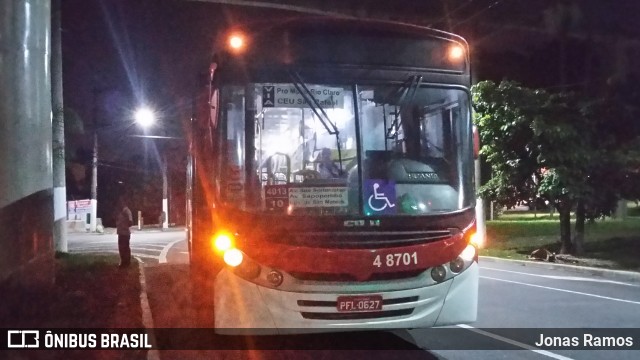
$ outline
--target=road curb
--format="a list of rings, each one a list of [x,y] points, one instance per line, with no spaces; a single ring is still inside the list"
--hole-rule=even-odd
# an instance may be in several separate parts
[[[640,282],[640,273],[632,271],[615,270],[591,267],[545,262],[532,261],[507,259],[487,256],[480,256],[480,260],[487,262],[502,262],[516,264],[523,266],[535,267],[554,270],[559,269],[570,271],[578,273],[601,277],[607,279],[618,281],[635,282]]]
[[[141,289],[140,295],[140,299],[142,314],[142,321],[143,325],[146,329],[149,336],[149,339],[153,347],[157,347],[154,330],[154,324],[150,307],[148,299],[147,292],[146,280],[144,274],[143,263],[138,258],[139,272],[139,277]],[[159,350],[153,348],[147,351],[147,360],[160,360]]]

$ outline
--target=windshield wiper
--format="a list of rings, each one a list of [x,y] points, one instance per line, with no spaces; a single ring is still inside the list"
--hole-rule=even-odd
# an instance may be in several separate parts
[[[311,109],[318,118],[326,130],[331,136],[335,134],[338,154],[338,161],[341,173],[342,171],[342,164],[341,149],[339,135],[339,131],[334,123],[330,119],[328,115],[311,92],[297,71],[290,69],[289,68],[288,73],[296,89],[301,95],[305,101],[309,105]]]
[[[413,101],[418,90],[422,82],[423,77],[420,75],[412,75],[399,86],[396,90],[389,94],[385,100],[385,102],[391,102],[388,100],[392,100],[392,97],[399,95],[396,106],[402,106]],[[401,120],[399,123],[399,118],[397,112],[396,113],[393,122],[387,130],[385,136],[388,139],[393,139],[390,135],[394,128],[397,129],[401,126]],[[409,92],[412,94],[408,97]]]

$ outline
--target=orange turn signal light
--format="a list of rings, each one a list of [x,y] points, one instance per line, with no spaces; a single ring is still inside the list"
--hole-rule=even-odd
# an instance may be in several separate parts
[[[482,235],[476,232],[475,232],[470,236],[469,240],[469,244],[474,246],[479,249],[483,247],[484,243],[484,240]]]
[[[213,246],[214,250],[221,252],[223,252],[233,247],[233,237],[231,234],[225,233],[219,233],[213,236]]]

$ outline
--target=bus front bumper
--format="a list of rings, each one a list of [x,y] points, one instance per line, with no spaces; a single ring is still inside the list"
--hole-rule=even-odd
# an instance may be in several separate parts
[[[349,292],[349,283],[342,284],[340,291],[328,292],[295,292],[279,290],[256,285],[239,277],[226,269],[222,270],[215,279],[214,296],[215,326],[218,334],[284,334],[365,330],[382,330],[430,327],[472,322],[476,320],[478,287],[478,264],[475,262],[463,272],[444,282],[429,286],[395,291],[377,292]],[[374,295],[382,295],[383,301],[387,302],[379,312],[365,312],[349,313],[339,312],[336,305],[338,296],[349,295]]]

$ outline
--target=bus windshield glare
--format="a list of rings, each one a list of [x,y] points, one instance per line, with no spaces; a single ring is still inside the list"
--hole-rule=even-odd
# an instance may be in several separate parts
[[[392,83],[380,85],[356,84],[255,83],[222,86],[219,91],[224,138],[220,149],[225,155],[221,165],[218,191],[221,199],[226,205],[243,211],[275,213],[285,215],[358,215],[363,216],[424,215],[454,212],[474,206],[472,143],[469,95],[463,88],[432,86],[420,83],[419,79],[410,78],[403,83]]]

